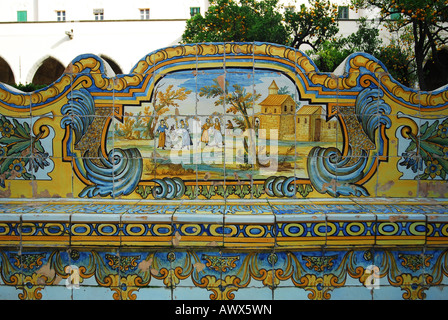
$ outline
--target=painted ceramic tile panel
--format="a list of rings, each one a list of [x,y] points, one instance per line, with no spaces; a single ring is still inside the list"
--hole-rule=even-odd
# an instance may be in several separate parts
[[[341,74],[322,74],[304,53],[287,47],[264,43],[211,43],[194,45],[182,45],[161,49],[142,58],[127,75],[111,75],[106,72],[105,62],[95,55],[82,55],[75,58],[61,78],[46,88],[29,94],[16,91],[0,83],[0,189],[2,197],[12,198],[67,197],[73,198],[190,199],[360,197],[444,197],[447,191],[448,147],[445,139],[448,133],[447,92],[445,87],[432,92],[420,92],[403,86],[390,77],[382,63],[371,56],[360,53],[348,56]]]
[[[119,300],[130,300],[154,298],[159,299],[231,300],[248,299],[247,292],[254,292],[251,298],[258,297],[277,300],[291,299],[298,300],[362,299],[369,300],[406,300],[443,299],[447,281],[446,270],[446,249],[420,249],[411,247],[403,250],[385,250],[369,248],[352,250],[348,249],[333,251],[281,251],[273,252],[223,251],[122,250],[72,249],[68,251],[55,249],[11,250],[1,250],[0,291],[4,300],[86,299]]]

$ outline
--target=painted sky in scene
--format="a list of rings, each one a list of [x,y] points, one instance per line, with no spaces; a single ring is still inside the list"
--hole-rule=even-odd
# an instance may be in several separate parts
[[[209,86],[214,84],[214,80],[221,76],[229,83],[229,88],[233,91],[233,85],[237,84],[245,88],[248,93],[255,91],[261,95],[257,102],[258,103],[262,102],[268,95],[268,88],[275,79],[278,88],[287,87],[290,93],[294,93],[297,98],[298,94],[292,81],[287,77],[281,73],[258,70],[255,73],[250,70],[238,69],[227,69],[225,73],[221,70],[210,70],[198,72],[196,77],[192,76],[192,71],[182,71],[169,74],[162,79],[156,86],[160,88],[159,90],[164,91],[170,84],[174,85],[173,90],[184,87],[192,92],[185,101],[178,102],[180,106],[178,111],[182,115],[187,115],[196,114],[196,104],[197,106],[197,115],[209,115],[215,112],[224,113],[224,107],[214,105],[215,99],[208,99],[204,97],[199,97],[200,89],[205,86]],[[174,110],[170,110],[166,114],[174,114]],[[255,112],[260,111],[255,108]],[[196,95],[197,97],[197,105],[196,102]]]

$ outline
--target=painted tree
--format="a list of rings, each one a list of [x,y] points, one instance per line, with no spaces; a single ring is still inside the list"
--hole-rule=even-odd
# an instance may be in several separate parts
[[[213,79],[214,85],[206,86],[200,89],[199,96],[209,98],[215,98],[215,105],[217,106],[221,105],[227,107],[226,112],[235,114],[240,113],[244,119],[244,127],[241,127],[242,130],[253,129],[253,124],[248,111],[253,108],[255,103],[262,95],[255,92],[247,92],[245,88],[237,84],[232,85],[233,90],[230,90],[228,81],[224,82],[222,78]]]
[[[234,120],[237,122],[237,127],[244,132],[249,132],[249,134],[254,127],[253,118],[248,114],[262,94],[254,92],[249,92],[243,87],[238,84],[235,84],[229,89],[229,82],[220,77],[213,80],[214,84],[209,86],[205,86],[200,89],[199,96],[211,99],[216,99],[214,103],[217,106],[223,106],[227,107],[226,112],[240,115],[242,116],[243,120],[239,120],[236,116]],[[249,145],[253,145],[248,141],[253,138],[250,134],[249,137],[245,136],[243,142],[246,157],[249,153]],[[257,165],[263,166],[259,161],[257,156],[256,159]]]
[[[173,85],[168,86],[165,91],[160,91],[160,88],[164,85],[160,85],[155,91],[154,95],[153,106],[147,106],[135,116],[133,113],[126,113],[122,123],[117,123],[115,126],[116,134],[128,139],[139,139],[144,138],[149,139],[153,139],[155,135],[155,129],[160,117],[174,107],[175,109],[175,114],[178,114],[178,109],[181,105],[177,102],[186,100],[191,91],[185,88],[173,89]]]
[[[380,18],[390,32],[401,33],[409,27],[412,33],[415,65],[419,86],[421,90],[429,90],[425,80],[424,69],[425,60],[430,54],[438,62],[438,49],[443,45],[448,43],[448,0],[352,0],[352,2],[357,8],[380,9]]]
[[[161,86],[157,88],[154,94],[153,108],[150,112],[150,108],[145,109],[148,121],[143,135],[152,139],[154,138],[155,129],[158,122],[159,118],[173,107],[175,108],[175,112],[178,113],[178,109],[180,106],[178,101],[182,101],[186,100],[191,91],[183,87],[177,89],[173,89],[174,85],[169,85],[165,91],[159,91]]]

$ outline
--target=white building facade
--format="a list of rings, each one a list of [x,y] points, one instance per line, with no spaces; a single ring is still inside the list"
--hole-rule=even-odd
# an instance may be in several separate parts
[[[187,20],[193,15],[206,12],[209,4],[208,0],[128,0],[124,2],[117,0],[80,0],[76,1],[60,0],[0,0],[0,81],[8,83],[44,83],[54,79],[54,74],[47,74],[50,66],[56,74],[61,74],[74,58],[81,54],[90,53],[100,56],[110,64],[116,73],[127,73],[143,56],[157,49],[178,44],[184,31]],[[363,15],[370,18],[371,13],[352,11],[340,0],[335,2],[347,9],[339,21],[341,35],[346,35],[356,31],[356,20]],[[291,0],[284,0],[284,4],[297,6],[307,1],[299,0],[293,4]]]

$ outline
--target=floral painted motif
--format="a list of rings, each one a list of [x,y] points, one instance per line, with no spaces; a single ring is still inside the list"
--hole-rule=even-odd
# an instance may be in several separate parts
[[[407,136],[411,141],[403,154],[403,160],[398,164],[407,168],[411,168],[414,173],[418,173],[415,179],[425,180],[428,179],[441,179],[446,180],[448,171],[448,141],[447,137],[448,129],[448,118],[442,121],[436,120],[431,123],[429,121],[425,121],[421,127],[418,135],[413,134],[411,131]]]
[[[377,284],[385,296],[400,299],[440,298],[446,295],[448,224],[446,217],[448,189],[446,182],[448,170],[448,86],[427,93],[408,88],[394,80],[380,60],[363,52],[350,55],[335,73],[321,73],[311,59],[300,50],[273,43],[208,43],[177,45],[152,52],[141,58],[128,74],[109,76],[107,62],[93,54],[76,56],[59,79],[47,87],[30,93],[15,91],[0,83],[0,199],[0,296],[11,299],[98,298],[124,300],[164,298],[235,299],[250,297],[307,299],[378,298]]]
[[[42,145],[41,140],[45,133],[43,130],[36,135],[32,135],[30,126],[28,122],[21,123],[16,119],[11,120],[4,116],[0,116],[0,123],[0,186],[5,187],[5,180],[9,179],[20,178],[27,180],[35,179],[34,173],[43,168],[49,165],[48,159],[49,153],[45,151]]]

